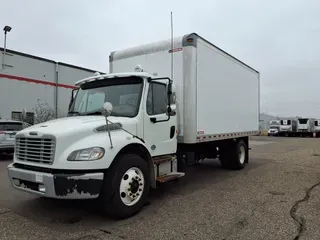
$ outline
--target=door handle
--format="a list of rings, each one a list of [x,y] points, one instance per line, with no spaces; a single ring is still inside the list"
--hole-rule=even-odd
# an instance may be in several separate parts
[[[174,137],[175,133],[175,126],[171,126],[170,131],[170,139],[172,139]]]

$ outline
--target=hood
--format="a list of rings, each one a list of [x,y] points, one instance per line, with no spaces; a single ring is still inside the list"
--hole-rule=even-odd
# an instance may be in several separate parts
[[[18,132],[18,134],[27,134],[31,132],[37,132],[37,135],[41,135],[46,134],[54,135],[56,137],[68,135],[75,133],[79,134],[82,133],[92,132],[98,127],[102,126],[106,124],[106,119],[102,116],[74,116],[70,117],[60,118],[35,125]],[[132,134],[136,134],[137,130],[137,123],[134,118],[114,117],[110,116],[108,120],[114,123],[120,123],[124,129],[132,133]]]

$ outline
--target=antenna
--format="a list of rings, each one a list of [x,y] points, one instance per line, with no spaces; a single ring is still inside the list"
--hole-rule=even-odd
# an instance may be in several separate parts
[[[174,68],[173,64],[174,66],[173,59],[173,14],[171,10],[171,80],[173,80],[173,66]]]

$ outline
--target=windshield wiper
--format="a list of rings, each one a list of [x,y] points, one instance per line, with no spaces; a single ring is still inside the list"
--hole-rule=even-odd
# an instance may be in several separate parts
[[[100,110],[98,111],[91,112],[85,113],[82,114],[84,115],[102,115],[101,111]]]
[[[68,114],[69,116],[69,114],[74,115],[79,115],[81,114],[77,111],[69,111]]]

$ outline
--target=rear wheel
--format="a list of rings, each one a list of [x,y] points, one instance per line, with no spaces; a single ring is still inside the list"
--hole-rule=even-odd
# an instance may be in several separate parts
[[[238,170],[243,169],[245,165],[248,161],[248,149],[247,145],[244,140],[240,140],[236,142],[231,142],[221,148],[220,157],[221,163],[224,168]]]
[[[115,165],[107,171],[102,188],[100,198],[102,205],[105,211],[109,216],[122,219],[130,217],[139,211],[144,205],[148,197],[150,184],[149,170],[147,162],[138,155],[131,154],[127,154],[119,157],[116,161]]]

